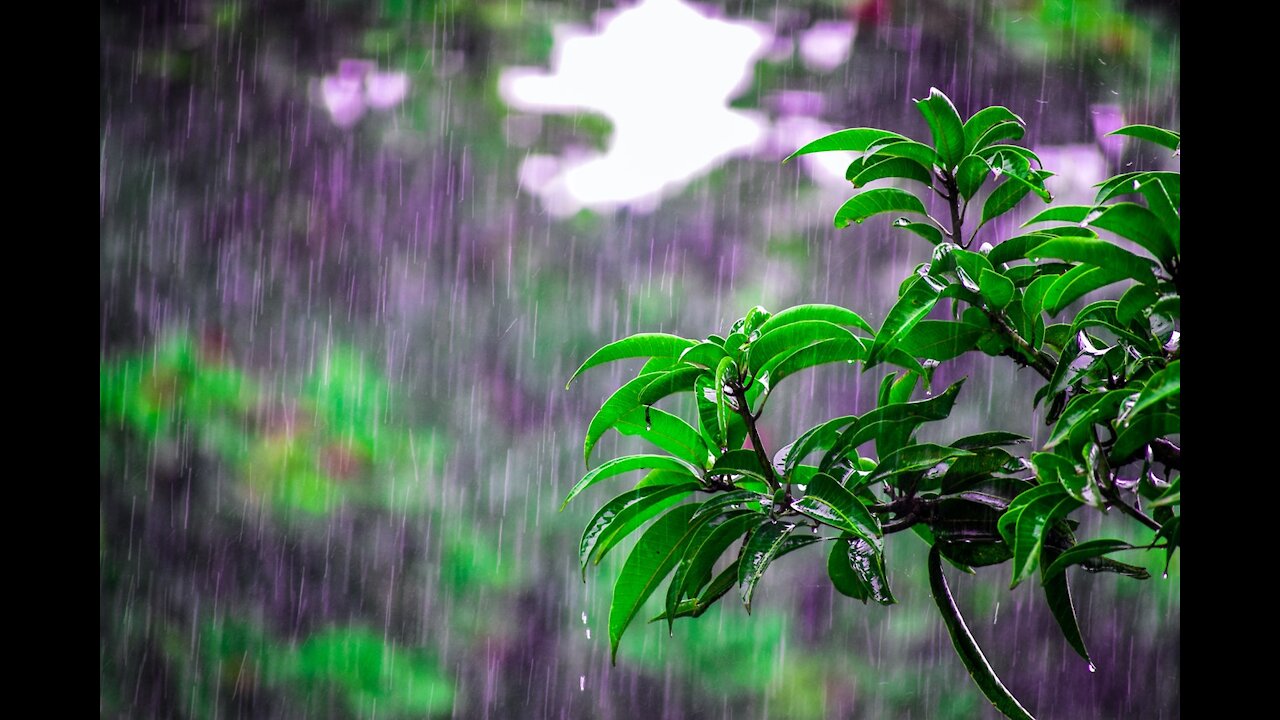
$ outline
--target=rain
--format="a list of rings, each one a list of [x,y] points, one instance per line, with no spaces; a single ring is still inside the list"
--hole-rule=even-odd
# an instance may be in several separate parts
[[[852,309],[877,328],[930,246],[882,216],[837,231],[831,217],[852,192],[844,172],[853,154],[829,153],[780,162],[804,143],[843,127],[877,127],[924,139],[930,130],[911,101],[942,88],[964,116],[994,103],[1020,114],[1056,201],[1090,203],[1097,183],[1130,167],[1177,169],[1178,160],[1104,134],[1130,122],[1180,128],[1179,5],[1119,0],[821,0],[810,2],[343,0],[135,2],[100,5],[100,716],[117,718],[999,718],[959,661],[930,594],[926,545],[906,532],[886,540],[885,559],[896,605],[856,602],[833,589],[820,542],[770,564],[745,611],[732,592],[698,619],[644,623],[662,610],[651,598],[610,661],[609,599],[634,537],[582,571],[578,543],[595,510],[632,485],[613,477],[560,504],[585,472],[582,443],[595,410],[644,363],[626,359],[566,380],[595,349],[632,333],[723,334],[750,309],[825,302]],[[1180,559],[1134,553],[1152,579],[1072,572],[1071,590],[1096,671],[1065,642],[1034,580],[1009,591],[1007,566],[947,576],[972,631],[1006,686],[1040,718],[1179,718]],[[1032,411],[1038,377],[1002,359],[971,352],[936,368],[929,396],[967,377],[950,419],[921,428],[929,443],[998,428],[1045,440],[1044,406]],[[872,409],[886,369],[833,364],[803,372],[782,384],[759,423],[762,444],[777,451],[817,422]],[[1122,515],[1080,512],[1080,536],[1139,537]],[[610,431],[592,450],[590,464],[650,449],[637,438]],[[995,243],[1036,211],[1033,197],[980,234]]]

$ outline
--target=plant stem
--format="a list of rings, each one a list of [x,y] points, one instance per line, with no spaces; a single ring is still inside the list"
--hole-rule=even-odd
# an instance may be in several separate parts
[[[985,307],[980,308],[992,322],[996,324],[1004,335],[1013,342],[1022,355],[1014,359],[1027,363],[1034,369],[1047,381],[1051,379],[1056,368],[1056,361],[1042,351],[1038,351],[1012,327],[1004,313],[995,311]]]
[[[750,410],[745,389],[740,381],[731,381],[727,383],[730,393],[736,400],[736,410],[746,425],[753,448],[762,467],[766,481],[770,488],[775,491],[779,489],[780,485],[773,468],[772,462],[765,450],[756,425],[756,418]]]
[[[1123,501],[1114,483],[1114,476],[1105,451],[1099,451],[1098,457],[1101,473],[1101,479],[1105,477],[1105,482],[1100,482],[1099,486],[1107,500],[1126,514],[1158,533],[1163,526],[1136,508],[1129,505]],[[1102,444],[1095,425],[1092,432],[1094,440],[1101,448]]]

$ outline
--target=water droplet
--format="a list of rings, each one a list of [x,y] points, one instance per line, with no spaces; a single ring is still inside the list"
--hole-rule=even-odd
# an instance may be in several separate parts
[[[1095,665],[1091,662],[1089,662],[1088,666],[1089,672],[1094,673],[1096,673],[1096,669]]]
[[[591,638],[591,631],[589,627],[586,630],[586,637],[589,641]]]
[[[585,690],[585,675],[581,675],[580,678],[580,692],[586,691]]]
[[[1167,580],[1168,578],[1168,573],[1166,572],[1164,572],[1161,578]]]
[[[584,610],[581,615],[581,618],[584,625],[587,624],[588,620],[587,615]]]

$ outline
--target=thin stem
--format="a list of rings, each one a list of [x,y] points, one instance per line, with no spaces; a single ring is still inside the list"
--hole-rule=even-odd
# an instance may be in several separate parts
[[[1027,363],[1032,367],[1047,381],[1051,379],[1056,368],[1057,362],[1044,352],[1038,351],[1012,327],[1003,313],[990,310],[990,309],[982,306],[982,310],[1014,344],[1021,353],[1023,357],[1014,358]]]
[[[762,467],[766,481],[770,488],[775,491],[779,489],[780,485],[773,468],[772,462],[766,453],[756,425],[757,416],[751,413],[743,385],[738,381],[729,381],[728,386],[730,393],[736,400],[736,410],[746,424],[753,448]]]
[[[1123,501],[1114,483],[1114,477],[1105,450],[1098,453],[1098,461],[1100,465],[1100,480],[1105,479],[1105,482],[1098,483],[1104,495],[1112,504],[1123,512],[1154,531],[1159,532],[1163,526],[1136,508],[1129,505]],[[1102,444],[1095,425],[1092,436],[1101,448]]]

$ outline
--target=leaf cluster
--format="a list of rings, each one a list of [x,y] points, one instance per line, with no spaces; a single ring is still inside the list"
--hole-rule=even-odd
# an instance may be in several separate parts
[[[589,468],[593,448],[609,430],[642,438],[664,452],[612,458],[587,471],[568,493],[565,503],[600,481],[643,470],[634,487],[603,504],[588,524],[579,545],[583,572],[634,533],[641,532],[614,585],[608,626],[613,657],[625,630],[669,577],[659,621],[699,616],[732,591],[749,613],[754,591],[772,562],[806,546],[825,543],[828,573],[837,591],[865,603],[894,604],[885,555],[887,536],[908,529],[931,546],[929,574],[933,595],[958,654],[988,699],[1009,718],[1032,717],[1000,682],[965,625],[943,575],[942,560],[962,569],[1009,563],[1011,588],[1036,575],[1067,643],[1093,667],[1075,612],[1065,571],[1072,566],[1146,579],[1146,569],[1111,559],[1112,553],[1144,549],[1111,537],[1078,541],[1073,514],[1085,508],[1117,510],[1154,533],[1148,546],[1171,557],[1180,543],[1180,174],[1166,171],[1125,172],[1100,183],[1092,205],[1055,205],[1043,182],[1051,175],[1032,151],[1017,145],[1026,124],[1006,107],[986,107],[963,121],[948,97],[936,89],[916,104],[931,129],[931,145],[876,128],[848,128],[813,141],[792,154],[854,150],[846,176],[858,192],[838,209],[833,222],[841,229],[881,214],[902,214],[892,224],[928,241],[932,252],[900,286],[898,297],[877,330],[852,310],[825,304],[800,305],[774,313],[755,306],[723,333],[697,339],[647,332],[609,343],[587,358],[569,380],[594,367],[630,357],[646,359],[638,374],[609,396],[589,423],[582,451]],[[912,400],[938,365],[970,351],[1005,358],[1036,371],[1042,382],[1035,399],[1052,428],[1044,445],[1030,449],[1025,436],[992,430],[942,444],[917,441],[920,426],[949,417],[964,380],[933,396]],[[755,425],[782,381],[801,370],[832,363],[896,366],[880,385],[874,410],[820,422],[772,453],[764,447]],[[1031,196],[1050,204],[1009,237],[971,249],[979,233]],[[1115,132],[1179,152],[1179,133],[1136,124]],[[694,418],[657,407],[678,395],[692,395]],[[981,214],[971,234],[964,236],[969,207],[981,197]],[[1105,288],[1115,296],[1076,308],[1084,297]],[[926,201],[944,206],[949,222],[933,217]],[[913,188],[863,186],[891,178]]]

